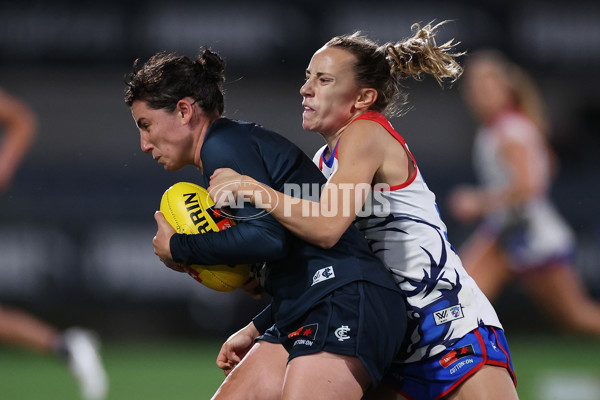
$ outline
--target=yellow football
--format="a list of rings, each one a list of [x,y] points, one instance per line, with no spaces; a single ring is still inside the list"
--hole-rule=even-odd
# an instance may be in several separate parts
[[[201,234],[212,231],[216,232],[229,228],[234,225],[233,221],[214,207],[214,202],[206,189],[196,184],[185,182],[178,182],[165,191],[160,202],[160,210],[165,218],[178,233],[189,234]],[[190,265],[187,269],[188,274],[196,280],[211,289],[223,292],[231,291],[242,286],[248,279],[250,275],[250,264],[240,264],[238,265]]]

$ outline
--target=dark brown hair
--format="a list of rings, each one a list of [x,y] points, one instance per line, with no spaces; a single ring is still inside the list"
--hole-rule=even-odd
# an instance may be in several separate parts
[[[225,61],[216,53],[206,48],[194,60],[186,56],[178,56],[171,53],[161,52],[154,55],[146,62],[142,64],[139,59],[134,62],[133,71],[126,76],[125,82],[127,86],[125,93],[125,103],[130,107],[137,99],[147,102],[150,107],[157,109],[175,110],[178,101],[186,97],[192,97],[206,113],[218,112],[220,116],[224,110],[224,93],[223,89]]]

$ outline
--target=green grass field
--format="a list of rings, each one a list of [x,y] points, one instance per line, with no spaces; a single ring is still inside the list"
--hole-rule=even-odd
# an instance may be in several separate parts
[[[115,343],[104,343],[103,354],[111,381],[110,400],[142,399],[147,400],[196,399],[209,399],[223,379],[223,374],[216,367],[214,361],[221,343],[212,340],[195,343],[189,342]],[[522,400],[600,400],[600,342],[589,339],[549,336],[533,340],[528,335],[509,338],[518,380],[518,391]],[[52,358],[14,349],[0,348],[0,400],[66,400],[79,398],[76,384],[64,365]]]

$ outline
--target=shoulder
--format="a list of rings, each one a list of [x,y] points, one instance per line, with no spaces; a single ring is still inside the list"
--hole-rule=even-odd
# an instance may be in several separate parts
[[[243,123],[225,118],[219,118],[210,125],[207,131],[202,145],[200,157],[203,165],[205,169],[212,173],[215,168],[224,167],[232,168],[238,170],[240,164],[243,160],[251,158],[252,152],[248,151],[253,147],[251,137],[248,133],[248,129]]]
[[[248,123],[237,121],[222,117],[216,120],[209,126],[206,137],[206,140],[210,139],[215,141],[215,138],[220,138],[224,136],[237,135],[241,134],[245,129],[244,125],[248,125]]]
[[[253,129],[259,125],[252,123],[232,120],[227,118],[219,118],[210,125],[206,133],[202,147],[203,153],[213,153],[222,149],[226,149],[230,151],[247,149],[255,140],[252,134]]]
[[[496,123],[494,129],[503,141],[512,142],[525,142],[535,137],[539,134],[538,130],[534,124],[524,115],[518,112],[510,112],[504,114]]]
[[[388,146],[388,142],[392,137],[386,128],[380,123],[373,120],[361,119],[352,122],[344,131],[339,146],[338,151],[344,150],[345,152],[349,148],[367,151],[373,151],[382,150]]]
[[[349,169],[354,171],[357,169],[364,169],[368,165],[376,169],[381,165],[389,147],[394,145],[388,141],[391,137],[383,127],[376,122],[368,120],[357,120],[348,126],[344,131],[338,143],[337,150],[337,157],[339,165],[339,169]]]
[[[397,132],[385,115],[376,111],[370,110],[358,117],[353,121],[350,124],[351,131],[360,132],[359,134],[368,137],[378,136],[382,138],[389,138],[392,136],[401,142],[405,142],[401,135]]]
[[[226,141],[235,145],[239,145],[251,142],[267,144],[266,143],[276,142],[283,147],[283,142],[288,142],[287,145],[293,144],[289,140],[280,134],[257,123],[230,119],[222,117],[212,123],[207,132],[205,142],[210,140],[221,141]]]

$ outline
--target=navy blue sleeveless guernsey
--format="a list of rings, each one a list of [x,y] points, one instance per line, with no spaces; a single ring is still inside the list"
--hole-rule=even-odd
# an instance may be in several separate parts
[[[264,288],[273,298],[270,311],[275,323],[282,326],[295,320],[308,311],[314,302],[343,285],[357,281],[368,281],[391,290],[399,291],[391,275],[380,260],[374,255],[362,233],[355,226],[350,226],[335,246],[329,249],[317,247],[293,235],[268,214],[246,203],[243,208],[231,209],[232,213],[237,217],[237,225],[224,231],[193,235],[175,234],[169,243],[174,261],[190,264],[233,264],[266,261]],[[212,124],[207,131],[201,152],[203,175],[201,185],[207,187],[214,169],[227,167],[267,185],[280,192],[285,192],[285,184],[296,184],[298,189],[311,187],[307,183],[320,188],[327,182],[322,173],[300,149],[284,137],[257,124],[221,118]],[[314,194],[314,199],[318,199],[319,193]]]

